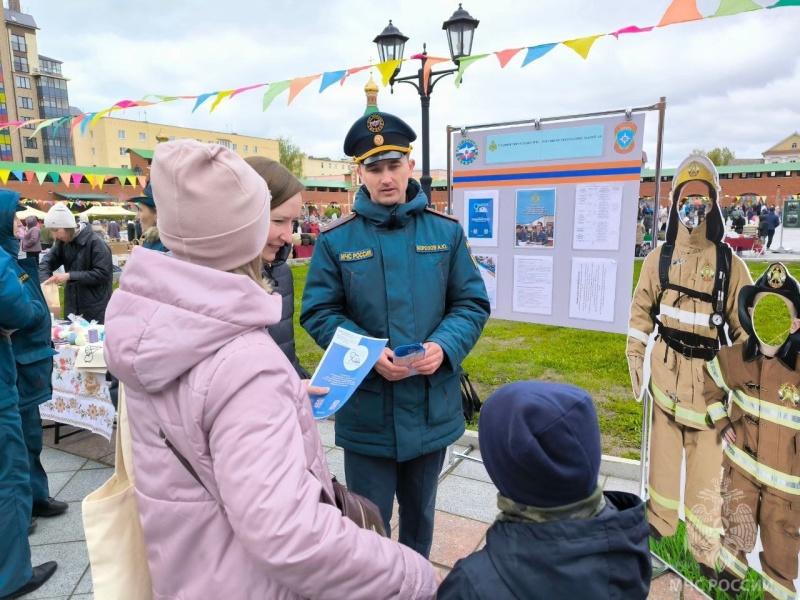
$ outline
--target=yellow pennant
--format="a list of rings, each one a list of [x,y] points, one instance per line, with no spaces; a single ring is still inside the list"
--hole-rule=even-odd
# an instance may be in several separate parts
[[[565,45],[570,48],[580,55],[582,58],[587,59],[589,53],[594,43],[598,38],[603,36],[605,34],[590,36],[561,42]]]
[[[401,62],[403,62],[403,59],[396,59],[383,62],[377,64],[376,67],[381,74],[382,78],[382,82],[384,87],[388,85],[392,75]]]

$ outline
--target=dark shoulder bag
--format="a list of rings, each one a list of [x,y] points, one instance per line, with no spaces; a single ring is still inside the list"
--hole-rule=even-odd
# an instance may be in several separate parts
[[[460,374],[460,378],[462,402],[462,407],[465,420],[467,424],[472,424],[476,413],[479,413],[482,404],[480,399],[474,388],[469,380],[468,374],[462,370]]]
[[[350,491],[332,476],[335,504],[342,514],[361,528],[373,530],[386,538],[386,533],[380,512],[376,505],[367,499]],[[158,433],[167,446],[177,458],[182,465],[205,490],[209,491],[192,466],[178,451],[166,437],[161,428]]]

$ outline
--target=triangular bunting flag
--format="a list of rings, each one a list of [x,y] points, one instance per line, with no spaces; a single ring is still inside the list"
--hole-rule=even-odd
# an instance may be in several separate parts
[[[95,176],[90,174],[86,174],[85,177],[93,189],[95,186],[95,180],[96,180]]]
[[[642,28],[635,26],[628,26],[611,33],[615,38],[619,39],[619,35],[626,34],[641,33],[648,32],[654,29],[653,26]]]
[[[90,123],[91,127],[94,127],[98,120],[104,116],[104,115],[109,113],[114,110],[114,106],[113,108],[106,109],[96,112],[92,118]]]
[[[15,177],[17,181],[23,181],[24,179],[24,175],[22,171],[18,170],[12,170],[12,173]]]
[[[428,92],[428,84],[430,76],[431,69],[437,64],[450,60],[446,58],[432,57],[428,57],[425,63],[423,70],[423,89],[425,94],[429,93]]]
[[[237,95],[250,90],[260,88],[268,84],[257,84],[236,89],[231,93],[230,98],[232,98]]]
[[[356,67],[348,69],[346,73],[340,82],[340,85],[344,85],[345,80],[351,75],[364,70],[372,67],[372,65],[363,65],[365,66]]]
[[[81,115],[76,115],[72,120],[72,122],[70,126],[71,130],[71,134],[74,138],[75,134],[74,133],[76,127],[84,120],[85,120],[86,116],[87,115],[83,114]]]
[[[387,86],[393,74],[397,68],[403,61],[403,59],[396,59],[382,62],[375,65],[379,72],[381,73],[383,86]]]
[[[509,49],[498,51],[494,53],[498,58],[501,68],[504,68],[507,64],[522,48],[517,48],[515,49]]]
[[[319,91],[319,93],[323,92],[329,86],[340,81],[344,78],[347,73],[347,70],[339,70],[341,71],[327,72],[322,74],[322,79]]]
[[[270,84],[268,89],[263,96],[262,107],[262,111],[266,111],[266,110],[278,95],[288,89],[291,83],[291,79]]]
[[[213,112],[216,107],[226,98],[230,97],[234,92],[234,90],[229,90],[223,91],[218,92],[217,96],[212,104],[209,112]]]
[[[81,173],[73,173],[71,176],[71,180],[75,187],[77,188],[80,186],[83,176]]]
[[[779,0],[778,2],[766,8],[774,9],[773,8],[787,7],[792,6],[800,6],[800,0]]]
[[[25,180],[28,182],[32,182],[35,177],[35,172],[31,171],[26,171],[24,174]]]
[[[460,87],[463,76],[464,71],[475,62],[483,59],[489,56],[489,54],[483,54],[479,55],[473,55],[464,57],[459,60],[459,66],[458,71],[456,75],[455,82],[455,87]]]
[[[52,126],[54,127],[52,132],[51,133],[51,134],[54,138],[60,127],[74,117],[69,116],[66,116],[57,120],[57,122]]]
[[[59,173],[55,172],[51,172],[48,174],[50,178],[52,183],[57,184],[61,181],[59,174]]]
[[[322,75],[318,74],[313,76],[299,77],[291,80],[287,105],[290,105],[296,96],[307,86],[313,81],[319,78]]]
[[[127,179],[128,183],[133,187],[136,187],[137,185],[137,177],[135,176],[128,176]]]
[[[584,59],[587,59],[589,53],[594,43],[601,35],[594,35],[576,39],[564,41],[562,43],[573,50]]]
[[[85,136],[86,129],[89,124],[96,113],[90,113],[85,116],[85,117],[81,122],[81,136]]]
[[[103,186],[105,182],[105,176],[103,175],[100,175],[96,176],[96,182],[97,186],[101,191],[103,188]]]
[[[202,94],[198,96],[195,104],[191,112],[194,113],[200,105],[204,103],[207,99],[219,92],[208,93]]]
[[[0,170],[0,181],[2,181],[3,185],[7,184],[10,175],[10,171],[8,170],[2,169],[4,170]]]
[[[763,7],[750,0],[722,0],[722,1],[718,9],[711,17],[731,16],[737,14],[762,9]]]
[[[702,14],[698,11],[696,4],[696,0],[673,0],[672,4],[667,9],[657,26],[662,27],[673,24],[700,20],[704,18]]]
[[[62,173],[61,172],[60,177],[63,183],[68,186],[70,182],[71,178],[71,174],[69,173]]]
[[[36,176],[39,183],[40,184],[41,184],[45,183],[48,173],[46,172],[36,172]]]
[[[58,118],[47,119],[38,124],[35,129],[33,133],[33,135],[34,135],[39,132],[42,128],[46,127],[58,121],[59,121],[60,117],[56,117]]]
[[[146,187],[147,183],[147,178],[144,176],[139,176],[138,179],[139,186],[143,188]]]
[[[526,55],[521,67],[524,67],[528,64],[542,57],[555,47],[558,43],[549,43],[528,48]]]

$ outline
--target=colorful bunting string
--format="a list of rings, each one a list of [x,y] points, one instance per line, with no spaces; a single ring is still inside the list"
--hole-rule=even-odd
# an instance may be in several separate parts
[[[373,65],[365,65],[270,83],[259,83],[234,89],[222,90],[194,95],[171,95],[147,94],[140,100],[121,100],[109,108],[86,114],[50,119],[40,119],[2,123],[0,129],[7,129],[11,132],[18,128],[36,126],[34,134],[46,127],[53,127],[53,136],[67,121],[73,136],[79,124],[81,136],[85,134],[87,127],[92,127],[103,117],[115,111],[181,100],[194,100],[193,113],[208,100],[213,98],[209,111],[213,112],[221,102],[251,90],[267,87],[262,99],[262,109],[266,110],[279,95],[289,89],[287,104],[291,104],[296,97],[316,79],[320,79],[319,94],[338,81],[342,85],[351,75],[373,67],[379,72],[384,87],[388,85],[397,67],[405,60],[419,60],[424,56],[419,54],[410,58],[386,61]],[[729,16],[765,8],[751,0],[722,0],[715,13],[704,17],[697,8],[697,0],[672,0],[670,4],[657,25],[645,27],[631,25],[606,34],[600,34],[557,42],[534,45],[526,48],[512,48],[460,59],[455,82],[456,87],[460,86],[464,71],[475,62],[494,53],[503,69],[522,49],[527,51],[520,67],[525,66],[549,53],[555,46],[564,45],[586,60],[594,44],[601,37],[612,36],[619,41],[620,35],[650,32],[656,28],[710,18]],[[427,93],[432,66],[450,59],[428,56],[423,71],[423,91]],[[800,7],[800,0],[778,0],[767,8]],[[54,173],[50,175],[56,182],[60,177]],[[94,182],[102,186],[101,177]],[[0,170],[0,181],[4,174]]]

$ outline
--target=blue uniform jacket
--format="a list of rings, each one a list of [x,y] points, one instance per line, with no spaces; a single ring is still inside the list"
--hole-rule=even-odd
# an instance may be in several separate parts
[[[49,312],[45,310],[45,315],[34,324],[19,329],[10,336],[17,369],[17,387],[20,411],[47,401],[52,397],[51,379],[53,366],[52,357],[55,353],[51,340],[51,323]],[[46,303],[39,283],[38,266],[35,259],[16,259],[19,249],[19,242],[13,233],[13,219],[20,195],[10,190],[0,190],[0,245],[12,259],[8,267],[27,290],[30,297],[38,301],[46,308]]]
[[[487,532],[486,545],[483,549],[458,562],[439,588],[437,598],[442,600],[529,600],[578,599],[607,600],[644,600],[648,596],[651,573],[648,526],[642,501],[633,494],[621,492],[606,492],[606,508],[594,518],[553,521],[544,523],[496,521]]]
[[[389,207],[372,202],[363,186],[357,193],[352,214],[321,233],[315,247],[303,295],[300,323],[321,348],[327,347],[338,327],[369,336],[389,339],[388,347],[428,341],[439,343],[445,354],[444,362],[432,376],[412,376],[397,382],[387,382],[373,369],[336,416],[336,443],[352,452],[404,461],[443,448],[457,439],[464,431],[459,380],[459,366],[476,343],[489,316],[490,309],[485,286],[468,247],[460,222],[427,208],[427,200],[416,181],[410,179],[406,203]]]
[[[48,319],[48,313],[45,304],[32,296],[20,280],[16,267],[15,259],[0,246],[0,407],[16,406],[19,400],[17,389],[17,374],[16,363],[8,331],[33,327],[42,320]]]

